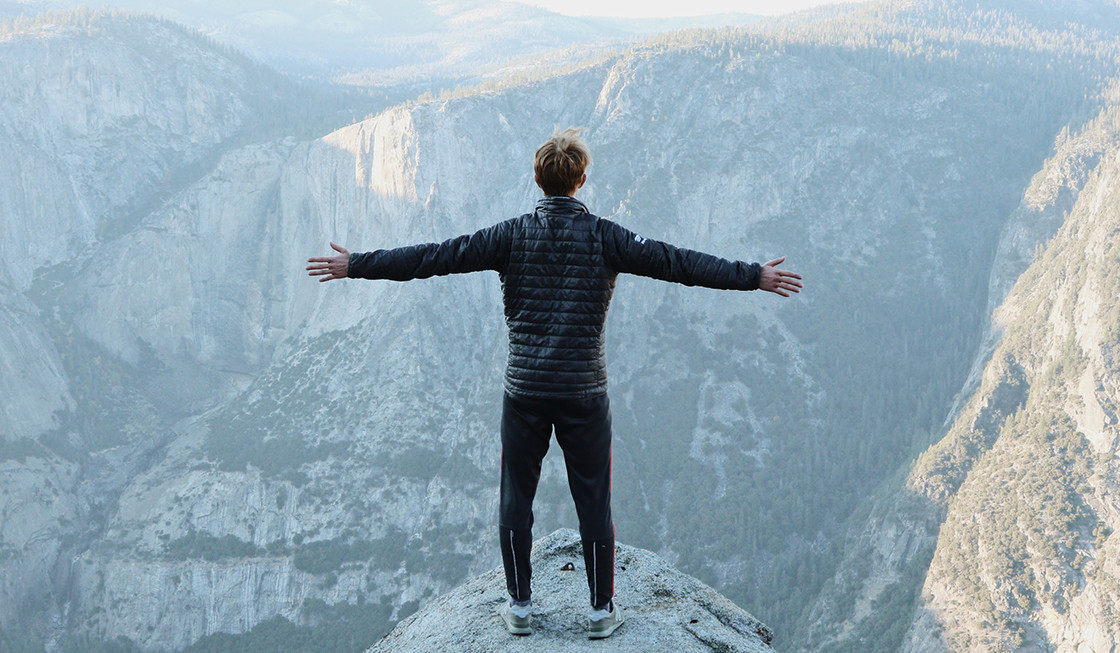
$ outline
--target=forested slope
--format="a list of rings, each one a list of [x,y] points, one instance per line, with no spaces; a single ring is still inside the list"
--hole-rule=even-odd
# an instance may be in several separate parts
[[[844,651],[857,641],[874,643],[868,650],[1107,650],[1117,642],[1115,598],[1118,579],[1115,557],[1116,399],[1117,285],[1120,281],[1116,248],[1116,170],[1120,123],[1115,87],[1101,96],[1105,108],[1082,128],[1060,133],[1054,154],[1036,174],[1004,230],[991,278],[991,296],[998,305],[979,355],[976,378],[967,382],[946,436],[921,455],[907,474],[883,484],[867,515],[853,520],[844,561],[810,612],[804,647],[811,650]]]
[[[1111,535],[1120,527],[1116,494],[1120,465],[1117,461],[1120,362],[1115,354],[1120,337],[1120,248],[1120,112],[1112,105],[1068,145],[1077,148],[1087,169],[1077,188],[1077,199],[1061,227],[1012,290],[993,318],[1003,333],[980,388],[948,435],[918,461],[910,483],[926,495],[945,501],[947,512],[922,595],[927,608],[942,625],[947,646],[956,651],[1028,646],[1049,650],[1109,650],[1120,638],[1120,567],[1117,563],[1119,540]]]

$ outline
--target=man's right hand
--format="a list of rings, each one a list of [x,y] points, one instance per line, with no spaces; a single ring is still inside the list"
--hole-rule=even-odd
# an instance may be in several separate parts
[[[320,276],[319,282],[323,282],[347,277],[350,252],[345,248],[332,242],[329,246],[340,254],[332,257],[317,257],[309,258],[307,269],[309,276]]]
[[[801,275],[791,271],[781,270],[776,267],[785,261],[785,256],[770,261],[763,265],[760,276],[759,289],[775,293],[787,298],[792,293],[799,293],[803,285],[801,281]]]

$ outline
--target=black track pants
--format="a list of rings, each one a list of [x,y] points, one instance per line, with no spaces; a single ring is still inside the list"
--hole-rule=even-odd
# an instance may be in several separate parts
[[[513,600],[525,601],[531,597],[531,570],[529,556],[532,540],[533,513],[532,506],[540,476],[542,461],[548,449],[553,428],[564,455],[569,485],[578,516],[592,607],[605,608],[613,595],[615,538],[611,512],[611,419],[607,394],[581,399],[548,399],[515,397],[507,393],[504,398],[501,428],[502,447],[499,532],[508,591]]]

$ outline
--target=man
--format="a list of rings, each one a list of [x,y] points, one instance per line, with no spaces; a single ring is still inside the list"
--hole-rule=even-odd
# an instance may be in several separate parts
[[[800,274],[776,268],[785,257],[761,265],[727,260],[638,236],[617,224],[594,215],[575,197],[585,182],[590,154],[577,129],[557,132],[537,150],[534,160],[535,181],[545,194],[533,212],[445,242],[351,254],[346,248],[330,243],[337,256],[309,258],[307,270],[322,281],[346,278],[405,280],[484,270],[496,270],[501,277],[505,314],[510,336],[501,424],[502,447],[499,536],[510,601],[499,610],[510,634],[531,634],[531,584],[532,504],[553,429],[564,454],[569,484],[578,516],[591,603],[588,636],[593,639],[609,637],[623,622],[622,610],[613,602],[615,534],[611,512],[611,425],[604,354],[604,323],[618,273],[630,273],[688,285],[741,290],[762,289],[787,297],[803,288]]]

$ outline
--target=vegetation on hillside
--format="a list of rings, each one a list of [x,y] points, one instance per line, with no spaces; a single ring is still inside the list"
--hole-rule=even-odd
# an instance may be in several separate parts
[[[1098,198],[1076,204],[1063,226],[1020,279],[996,318],[1006,329],[985,374],[985,380],[946,438],[921,457],[915,466],[909,483],[947,506],[947,514],[926,584],[928,599],[941,606],[950,601],[957,606],[946,612],[946,639],[953,648],[1018,647],[1059,635],[1041,626],[1042,613],[1067,619],[1074,603],[1082,600],[1081,617],[1109,623],[1120,610],[1115,599],[1120,581],[1109,569],[1116,557],[1107,480],[1117,472],[1116,456],[1101,452],[1099,443],[1115,426],[1118,407],[1113,394],[1120,372],[1113,350],[1120,327],[1120,257],[1115,256],[1118,220],[1115,181],[1119,174],[1115,145],[1107,148],[1087,177],[1082,196]],[[1117,124],[1117,108],[1111,107],[1076,138],[1085,143],[1118,142],[1101,132]]]

